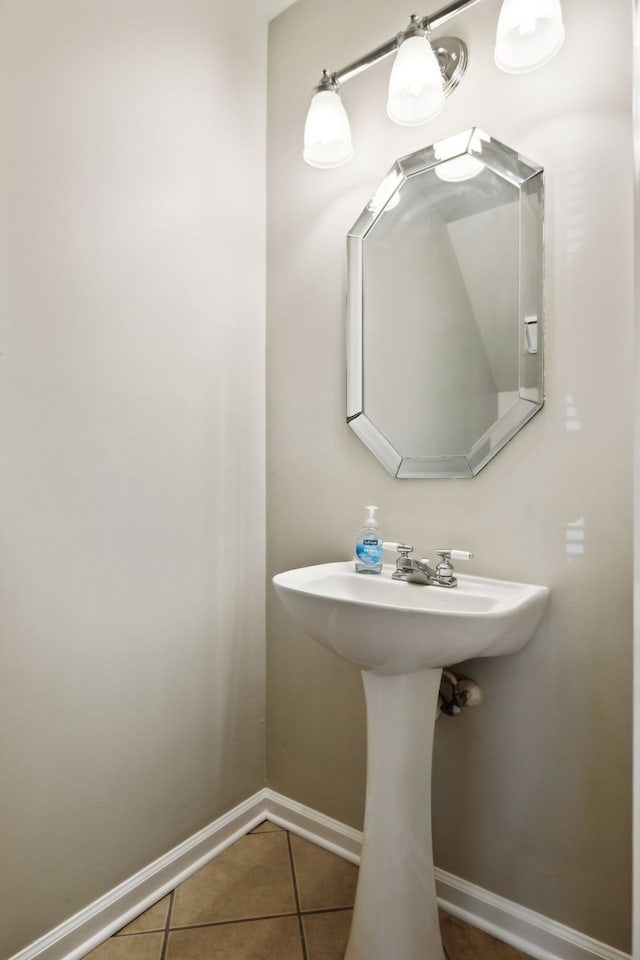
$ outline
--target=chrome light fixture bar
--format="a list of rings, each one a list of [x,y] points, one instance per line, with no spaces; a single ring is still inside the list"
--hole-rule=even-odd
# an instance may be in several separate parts
[[[390,77],[387,113],[393,121],[402,125],[417,125],[427,122],[441,111],[445,99],[459,84],[467,65],[467,48],[460,39],[448,37],[432,41],[430,33],[481,0],[454,0],[434,14],[420,18],[413,14],[407,27],[391,39],[339,70],[330,73],[324,69],[320,82],[314,89],[305,127],[303,157],[310,165],[323,168],[340,166],[353,156],[349,121],[341,99],[341,85],[393,53],[397,53]],[[503,0],[498,22],[494,61],[500,69],[510,73],[527,72],[547,63],[560,50],[564,37],[560,0]]]

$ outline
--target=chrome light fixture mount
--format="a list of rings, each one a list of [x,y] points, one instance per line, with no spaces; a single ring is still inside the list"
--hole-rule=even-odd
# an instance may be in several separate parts
[[[468,58],[467,48],[463,41],[454,37],[445,37],[435,40],[431,40],[431,46],[438,61],[443,81],[443,92],[445,97],[449,96],[458,86],[463,76],[467,66]]]
[[[324,70],[314,91],[305,129],[304,159],[315,167],[336,167],[348,161],[353,155],[349,123],[340,95],[341,85],[393,53],[397,54],[390,80],[387,113],[393,121],[402,125],[415,125],[427,122],[439,113],[445,98],[458,87],[467,67],[468,51],[463,41],[454,37],[432,38],[432,32],[480,0],[453,0],[434,14],[420,18],[414,14],[406,28],[384,43],[337,71]],[[506,73],[524,73],[544,65],[558,53],[564,38],[560,0],[503,0],[497,31],[495,62]]]

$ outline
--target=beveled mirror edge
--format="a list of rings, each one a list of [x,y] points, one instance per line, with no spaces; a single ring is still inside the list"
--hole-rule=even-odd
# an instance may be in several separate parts
[[[476,476],[541,408],[543,404],[541,400],[536,402],[529,401],[520,396],[474,445],[468,456],[468,460],[472,476]]]
[[[520,188],[527,182],[543,174],[543,167],[476,127],[472,127],[460,133],[430,145],[396,160],[374,192],[348,233],[346,237],[364,239],[392,195],[397,192],[406,180],[448,161],[464,155],[476,156],[478,151],[474,149],[474,136],[480,136],[483,146],[482,157],[485,166]],[[459,139],[467,145],[451,153],[443,159],[438,159],[436,152],[450,141]]]
[[[519,333],[519,396],[537,405],[536,412],[544,405],[545,322],[544,279],[544,171],[540,167],[536,173],[523,182],[520,192],[520,250]],[[530,349],[532,344],[527,342],[531,321],[535,321],[535,353]],[[522,261],[532,265],[526,288],[523,281]],[[535,216],[526,216],[533,212]]]
[[[400,454],[367,417],[361,412],[348,420],[350,427],[392,476],[397,476],[403,462],[403,458]]]
[[[391,475],[399,479],[461,479],[475,477],[543,406],[543,400],[533,402],[520,397],[475,444],[467,456],[459,455],[419,458],[403,457],[378,430],[361,410],[346,421],[350,427]]]
[[[362,242],[357,238],[349,236],[347,240],[347,341],[346,345],[347,359],[347,421],[361,413],[363,408],[363,324],[362,253]]]
[[[544,253],[544,168],[486,134],[482,135],[494,149],[491,155],[483,152],[487,167],[519,188],[521,209],[526,198],[533,196],[540,207],[533,238],[520,217],[520,301],[518,322],[520,327],[520,371],[526,359],[524,348],[524,323],[530,304],[522,290],[522,261],[532,252],[535,260],[533,285],[538,338],[535,363],[536,385],[523,387],[521,376],[518,398],[474,445],[468,455],[416,458],[403,457],[364,413],[363,322],[363,240],[385,207],[374,203],[375,198],[391,197],[408,178],[465,153],[472,154],[473,134],[479,129],[475,127],[463,132],[468,139],[466,148],[441,160],[435,157],[437,143],[399,159],[390,169],[347,235],[348,288],[347,303],[347,423],[390,474],[399,479],[471,478],[477,475],[487,464],[544,405],[544,337],[545,317],[543,295]]]

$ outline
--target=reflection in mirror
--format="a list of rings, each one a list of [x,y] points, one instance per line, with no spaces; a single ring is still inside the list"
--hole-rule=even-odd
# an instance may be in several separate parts
[[[348,423],[390,473],[398,477],[473,477],[542,406],[542,168],[475,128],[400,159],[383,180],[348,235]]]

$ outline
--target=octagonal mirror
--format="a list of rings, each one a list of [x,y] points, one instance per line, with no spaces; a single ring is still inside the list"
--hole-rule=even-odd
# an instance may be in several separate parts
[[[543,405],[543,235],[543,169],[475,127],[396,161],[348,234],[347,422],[389,472],[399,478],[474,477]]]

